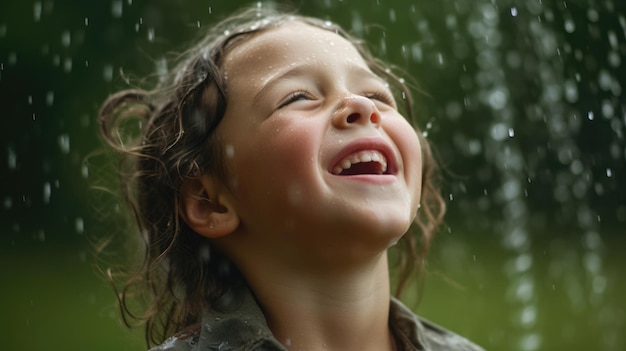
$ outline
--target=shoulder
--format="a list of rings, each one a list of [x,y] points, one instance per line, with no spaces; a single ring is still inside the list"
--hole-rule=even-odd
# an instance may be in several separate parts
[[[390,312],[390,321],[391,325],[404,350],[445,351],[484,351],[484,349],[465,338],[453,332],[415,314],[399,300],[392,298]]]
[[[433,351],[484,351],[483,348],[463,337],[428,320],[418,317],[419,323],[423,326],[424,336],[432,350]]]
[[[150,349],[149,351],[191,351],[198,342],[200,334],[201,328],[199,324],[197,324],[189,327],[168,338],[161,344]]]

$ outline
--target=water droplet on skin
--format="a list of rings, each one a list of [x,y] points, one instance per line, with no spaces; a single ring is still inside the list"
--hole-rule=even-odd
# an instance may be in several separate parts
[[[231,144],[227,144],[225,148],[225,153],[227,158],[231,159],[234,157],[235,153],[234,146]]]

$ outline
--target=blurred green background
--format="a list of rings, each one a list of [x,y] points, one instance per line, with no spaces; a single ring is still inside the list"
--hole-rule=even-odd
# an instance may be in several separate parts
[[[626,13],[624,1],[456,0],[325,0],[291,2],[304,14],[330,19],[366,39],[375,54],[407,71],[419,84],[419,123],[434,145],[445,170],[444,194],[450,206],[446,224],[435,242],[428,263],[429,272],[417,311],[421,314],[493,350],[626,350],[625,273],[626,225],[625,144],[626,104],[622,91],[626,82]],[[109,94],[127,86],[120,71],[136,83],[157,70],[167,69],[165,58],[187,46],[210,25],[245,4],[257,2],[233,1],[98,0],[94,1],[10,0],[0,3],[0,101],[2,121],[0,244],[0,332],[3,350],[145,350],[141,330],[128,331],[121,326],[112,289],[96,269],[93,246],[103,238],[123,232],[113,198],[93,189],[93,184],[111,184],[110,160],[96,152],[101,147],[95,121],[99,105]],[[415,293],[406,295],[408,302],[417,300]],[[275,6],[274,2],[263,1],[259,6]]]

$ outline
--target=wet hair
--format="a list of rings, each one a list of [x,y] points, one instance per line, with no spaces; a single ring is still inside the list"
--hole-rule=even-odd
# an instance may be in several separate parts
[[[215,307],[228,290],[244,281],[235,266],[206,238],[193,232],[181,219],[178,212],[183,182],[207,173],[226,181],[224,149],[215,131],[226,111],[227,91],[221,67],[229,49],[259,33],[291,21],[299,21],[334,32],[350,41],[357,49],[374,73],[387,80],[399,101],[403,101],[403,112],[415,129],[422,146],[423,167],[422,198],[414,228],[398,242],[396,257],[397,279],[396,295],[400,294],[420,269],[432,237],[443,217],[445,206],[436,184],[436,166],[429,144],[417,127],[410,90],[403,79],[399,78],[391,67],[376,59],[361,42],[333,23],[303,16],[255,7],[236,13],[211,28],[198,43],[175,59],[176,65],[150,90],[132,89],[121,91],[110,96],[103,105],[98,116],[102,139],[119,154],[119,177],[122,193],[134,217],[142,247],[142,257],[136,270],[130,272],[116,290],[123,318],[128,326],[132,320],[145,321],[147,345],[158,344],[174,333],[199,322],[206,306]],[[129,125],[137,125],[128,121],[139,121],[139,133],[133,137]],[[140,303],[139,312],[135,313],[136,301]]]

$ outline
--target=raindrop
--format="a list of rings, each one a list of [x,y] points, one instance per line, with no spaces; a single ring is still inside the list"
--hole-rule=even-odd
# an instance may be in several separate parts
[[[541,336],[535,333],[530,334],[526,335],[520,340],[520,344],[521,350],[526,351],[533,351],[539,349],[539,348],[541,344]]]
[[[493,125],[491,129],[491,134],[490,132],[492,139],[493,139],[497,141],[501,141],[505,139],[508,134],[508,130],[509,128],[505,125],[501,123],[496,123],[498,124]]]
[[[612,83],[613,80],[611,75],[608,71],[604,70],[601,70],[599,74],[598,80],[600,88],[605,91],[609,91],[611,89]]]
[[[608,34],[609,42],[612,48],[617,49],[619,48],[619,42],[616,33],[613,31],[609,31]]]
[[[587,114],[587,118],[590,120],[594,120],[594,115],[593,111],[589,111]]]
[[[443,65],[444,64],[444,60],[443,55],[442,53],[438,53],[437,56],[437,62],[439,65]]]
[[[52,106],[54,102],[54,92],[52,91],[48,91],[46,95],[46,105],[48,106]]]
[[[614,116],[614,108],[611,102],[607,100],[604,100],[602,103],[602,115],[606,118],[608,119]]]
[[[147,38],[149,42],[153,42],[155,38],[155,29],[153,28],[149,28],[147,32]]]
[[[577,101],[578,99],[578,90],[577,86],[575,82],[571,80],[567,80],[564,85],[564,87],[565,97],[568,102],[573,103]]]
[[[491,91],[489,95],[487,100],[490,107],[496,110],[501,110],[506,106],[508,98],[508,93],[506,88],[496,88]]]
[[[71,42],[71,35],[69,30],[67,30],[63,32],[61,38],[61,42],[64,47],[66,47],[70,46]]]
[[[510,136],[511,138],[514,137],[515,133],[513,128],[509,128],[508,131],[509,138]]]
[[[121,18],[123,13],[123,4],[121,0],[114,0],[112,3],[111,11],[114,18]]]
[[[65,134],[63,134],[58,137],[58,143],[61,150],[64,154],[68,154],[70,150],[70,140],[69,135]]]
[[[81,217],[77,217],[75,220],[75,229],[78,234],[83,234],[84,232],[84,221]]]
[[[72,59],[69,57],[64,60],[64,71],[68,73],[71,72],[72,68]]]
[[[525,326],[531,326],[535,324],[536,318],[537,312],[536,314],[536,309],[535,307],[531,305],[532,306],[525,306],[521,313],[520,320],[521,324]]]
[[[7,196],[3,199],[3,205],[5,209],[11,209],[13,204],[12,198]]]
[[[572,19],[567,19],[565,22],[565,28],[566,32],[571,33],[573,33],[575,30],[576,29],[575,24]]]
[[[597,22],[599,19],[599,14],[597,11],[597,10],[590,8],[587,12],[587,18],[592,22]]]
[[[87,26],[89,25],[89,21],[88,17],[85,17],[84,20],[84,25]]]
[[[108,64],[104,66],[103,71],[103,76],[104,80],[108,82],[112,80],[113,76],[113,69],[112,65]]]
[[[48,203],[50,202],[51,190],[51,186],[49,182],[45,182],[43,188],[43,202],[47,204]]]
[[[606,171],[606,176],[609,178],[611,178],[613,174],[613,173],[611,168],[607,168]]]
[[[619,53],[614,51],[610,51],[608,55],[608,61],[610,66],[616,68],[620,66],[621,64],[621,57]]]
[[[167,65],[167,61],[164,56],[160,58],[155,61],[156,65],[156,71],[158,78],[159,76],[159,81],[164,81],[166,78],[168,70]]]
[[[17,156],[15,152],[12,148],[8,148],[8,150],[7,165],[9,170],[15,170],[17,165]]]
[[[516,17],[518,15],[518,11],[516,7],[512,7],[510,11],[512,17]]]
[[[42,3],[39,1],[38,1],[34,3],[34,9],[33,7],[34,14],[34,18],[35,22],[39,22],[41,18],[42,10]]]

